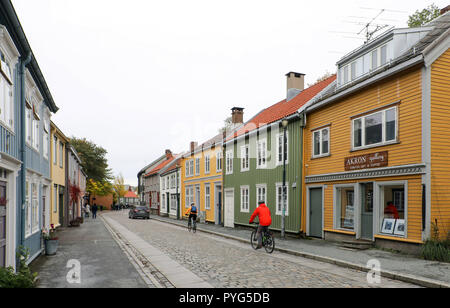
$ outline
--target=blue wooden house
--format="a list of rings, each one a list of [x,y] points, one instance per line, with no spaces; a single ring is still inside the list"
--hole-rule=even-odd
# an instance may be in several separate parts
[[[10,0],[0,0],[0,164],[0,266],[16,266],[17,260],[16,253],[20,245],[28,248],[30,253],[29,263],[43,252],[42,229],[48,228],[50,213],[50,187],[51,183],[50,174],[50,118],[58,109],[54,102],[45,80],[23,30]]]

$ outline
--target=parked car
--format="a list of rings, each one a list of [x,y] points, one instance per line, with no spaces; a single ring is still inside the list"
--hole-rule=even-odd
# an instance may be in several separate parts
[[[129,218],[132,219],[141,218],[146,219],[150,219],[150,212],[148,207],[144,206],[135,206],[137,207],[132,207],[129,212]]]

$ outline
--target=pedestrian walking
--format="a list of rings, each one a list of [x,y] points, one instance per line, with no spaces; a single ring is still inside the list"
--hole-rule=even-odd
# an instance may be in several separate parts
[[[98,207],[95,203],[92,208],[92,218],[95,219],[96,219],[97,215]]]
[[[86,204],[85,209],[85,217],[88,218],[89,218],[90,214],[90,208],[89,204]]]

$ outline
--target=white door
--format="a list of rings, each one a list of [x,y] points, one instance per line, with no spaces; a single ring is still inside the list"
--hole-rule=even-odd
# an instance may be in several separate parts
[[[225,212],[224,223],[225,227],[235,228],[234,227],[234,191],[232,190],[227,190],[229,191],[225,191]]]

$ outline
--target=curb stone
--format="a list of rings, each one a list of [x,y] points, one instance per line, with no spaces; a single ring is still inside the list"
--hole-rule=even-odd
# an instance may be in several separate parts
[[[450,288],[450,284],[440,281],[425,278],[391,271],[381,270],[380,275],[386,278],[405,282],[428,288]],[[364,272],[369,272],[370,269],[361,264],[357,264],[333,258],[326,257],[304,252],[295,251],[288,249],[275,247],[275,250],[284,253],[327,263]],[[197,231],[210,234],[245,243],[250,242],[243,238],[221,233],[203,229],[201,226],[197,225]],[[165,223],[182,227],[186,226],[178,222],[173,222],[162,219],[158,217],[153,217],[154,220]]]

